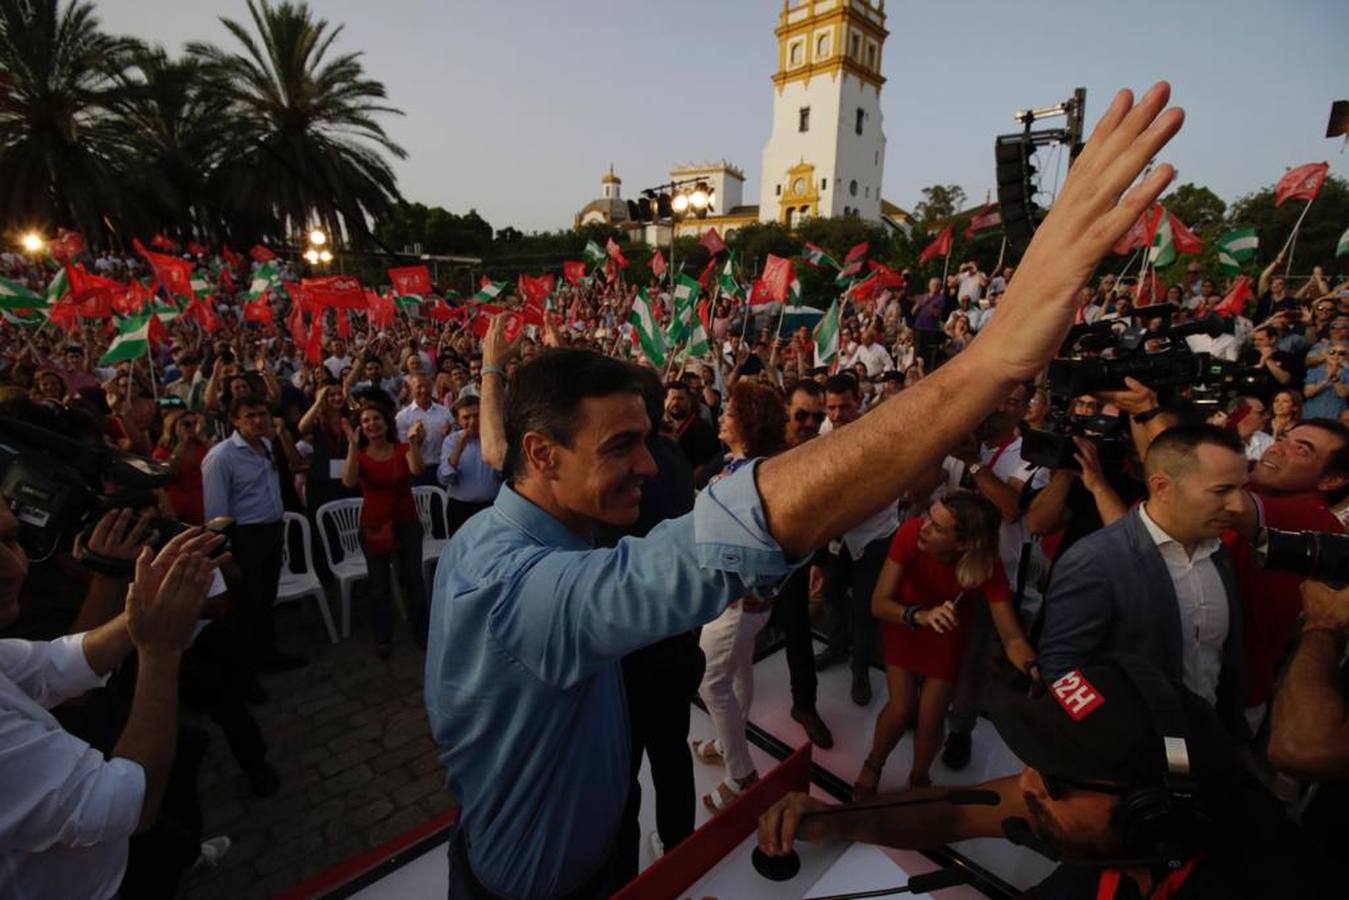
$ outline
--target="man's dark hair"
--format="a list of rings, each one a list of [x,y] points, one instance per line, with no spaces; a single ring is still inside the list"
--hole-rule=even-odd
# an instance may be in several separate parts
[[[604,397],[619,393],[637,394],[646,402],[647,380],[635,365],[591,351],[566,348],[549,349],[516,369],[507,386],[505,405],[505,431],[507,449],[502,476],[510,482],[524,473],[523,438],[528,432],[538,432],[567,447],[573,445],[579,407],[582,400],[589,397]]]
[[[1340,445],[1330,457],[1322,474],[1327,475],[1349,475],[1349,428],[1337,420],[1323,417],[1316,417],[1298,422],[1295,427],[1309,426],[1318,428],[1332,435],[1340,440]]]
[[[681,380],[670,380],[664,384],[665,391],[673,390],[691,394],[692,389],[688,384]]]
[[[457,415],[460,410],[470,407],[478,407],[481,405],[479,396],[475,394],[464,394],[457,399],[450,408],[452,413]]]
[[[230,421],[235,422],[245,409],[261,407],[265,409],[269,407],[268,401],[262,396],[251,393],[245,393],[235,398],[231,404],[230,411]]]
[[[851,374],[840,373],[832,376],[826,381],[824,388],[825,393],[840,394],[850,394],[856,399],[860,399],[860,389],[855,377]]]
[[[1197,462],[1196,451],[1200,446],[1209,445],[1225,448],[1244,457],[1244,445],[1235,432],[1208,423],[1180,425],[1167,429],[1157,436],[1148,447],[1145,463],[1147,474],[1163,471],[1171,475],[1179,475],[1192,469]]]
[[[818,383],[812,380],[804,379],[796,382],[788,393],[787,400],[789,404],[796,394],[803,393],[815,399],[823,399],[825,391]]]

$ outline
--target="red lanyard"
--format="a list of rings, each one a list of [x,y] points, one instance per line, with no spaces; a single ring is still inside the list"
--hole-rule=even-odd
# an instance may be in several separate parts
[[[1170,873],[1150,894],[1148,900],[1170,900],[1174,891],[1180,887],[1192,872],[1193,868],[1202,858],[1204,854],[1199,854],[1187,861],[1181,868]],[[1098,884],[1097,900],[1114,900],[1123,874],[1120,869],[1104,869],[1101,874]]]

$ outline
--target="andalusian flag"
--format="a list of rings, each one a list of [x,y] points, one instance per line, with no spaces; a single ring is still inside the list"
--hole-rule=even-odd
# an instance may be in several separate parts
[[[817,325],[814,332],[816,365],[830,365],[837,359],[839,348],[839,336],[840,314],[839,302],[835,300],[826,314]]]
[[[41,326],[47,319],[45,314],[36,310],[28,311],[12,310],[0,307],[0,315],[7,323],[31,326]]]
[[[584,249],[584,255],[592,264],[597,265],[603,263],[607,255],[605,250],[592,240],[589,240]]]
[[[681,273],[677,278],[673,294],[674,302],[674,310],[666,339],[669,346],[676,347],[689,335],[693,322],[696,318],[696,302],[702,286],[694,279]]]
[[[209,282],[205,279],[194,273],[190,280],[190,287],[193,294],[198,298],[205,299],[215,293]]]
[[[29,310],[46,307],[48,303],[47,299],[28,289],[24,284],[0,277],[0,308],[7,309],[25,309]]]
[[[484,282],[480,287],[478,291],[471,297],[472,301],[481,303],[492,301],[500,295],[506,286],[506,282],[493,282],[484,278]]]
[[[745,297],[744,291],[734,274],[735,251],[731,251],[723,267],[718,280],[718,285],[722,294],[743,301]]]
[[[641,347],[646,358],[656,367],[664,368],[668,351],[663,333],[656,319],[645,289],[639,289],[630,314],[629,321],[634,327]]]
[[[809,264],[816,267],[821,267],[828,265],[836,269],[840,269],[841,267],[838,262],[831,257],[820,247],[807,241],[804,246],[803,259]]]
[[[1220,269],[1224,274],[1239,275],[1244,266],[1254,261],[1259,245],[1256,227],[1246,226],[1226,233],[1217,241]]]
[[[175,306],[160,301],[156,301],[153,306],[154,313],[161,323],[166,323],[171,322],[180,317],[181,311]]]
[[[1149,265],[1155,268],[1165,268],[1173,264],[1180,254],[1191,254],[1201,252],[1203,242],[1173,214],[1160,205],[1156,205],[1154,214],[1157,223],[1152,227],[1155,229],[1149,255]]]
[[[46,292],[46,297],[49,305],[56,303],[69,292],[69,282],[66,267],[62,266],[56,273],[48,285]]]
[[[1349,255],[1349,228],[1340,237],[1338,241],[1335,254],[1337,258]]]
[[[688,340],[686,351],[686,356],[696,358],[708,355],[711,351],[708,327],[708,317],[710,313],[708,306],[709,301],[704,300],[698,310]]]
[[[405,310],[411,310],[418,309],[425,299],[422,296],[414,294],[395,294],[394,301],[398,309]]]
[[[255,301],[261,298],[263,294],[271,288],[274,282],[279,281],[279,271],[274,262],[267,262],[259,267],[253,274],[249,289],[243,293],[243,299],[247,301]],[[197,290],[195,281],[191,287],[198,296],[202,296]]]
[[[135,359],[147,355],[149,344],[149,333],[154,313],[145,313],[120,320],[117,334],[106,352],[99,360],[99,366],[106,366],[118,362]]]

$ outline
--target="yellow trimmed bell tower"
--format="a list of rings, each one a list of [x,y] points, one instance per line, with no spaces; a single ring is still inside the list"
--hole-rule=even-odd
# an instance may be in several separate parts
[[[772,132],[764,149],[759,207],[761,220],[794,224],[806,216],[857,215],[877,222],[880,218],[885,144],[878,94],[886,81],[882,73],[883,44],[886,38],[884,0],[784,0],[776,31],[780,61],[772,78],[775,88]]]

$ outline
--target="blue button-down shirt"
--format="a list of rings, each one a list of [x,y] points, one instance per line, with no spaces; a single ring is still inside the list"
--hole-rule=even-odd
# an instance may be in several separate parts
[[[261,438],[267,454],[254,450],[236,430],[229,438],[219,443],[207,453],[202,463],[205,519],[221,516],[231,517],[240,525],[278,523],[283,517],[284,509],[281,496],[279,476],[272,454],[277,452],[267,438]]]
[[[463,439],[465,433],[463,429],[459,429],[443,440],[437,472],[439,482],[444,485],[450,498],[468,503],[490,503],[496,496],[501,483],[500,475],[481,457],[481,440],[474,440],[464,449],[457,466],[450,464],[450,458]]]
[[[754,479],[753,464],[702,491],[690,514],[658,524],[646,538],[625,538],[613,549],[599,549],[505,485],[492,507],[471,518],[446,546],[436,571],[425,682],[429,720],[447,770],[447,789],[462,800],[462,820],[474,874],[492,891],[512,897],[552,897],[574,890],[601,869],[612,849],[629,785],[629,736],[620,658],[631,651],[715,618],[732,600],[750,593],[769,594],[793,569],[769,533]]]

